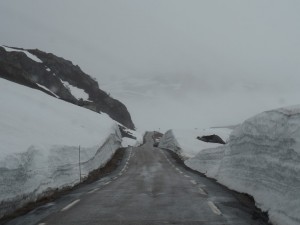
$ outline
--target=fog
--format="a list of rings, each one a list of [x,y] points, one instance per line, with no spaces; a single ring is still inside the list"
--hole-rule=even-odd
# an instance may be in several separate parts
[[[0,4],[0,16],[1,44],[26,48],[37,48],[71,60],[86,72],[98,80],[100,87],[125,103],[131,113],[135,124],[142,129],[167,129],[173,127],[190,127],[213,126],[239,123],[251,115],[265,110],[292,104],[299,104],[300,66],[300,2],[295,0],[279,1],[263,0],[243,1],[165,0],[161,1],[123,0],[106,1],[94,0],[81,1],[73,0],[26,0],[3,0]]]

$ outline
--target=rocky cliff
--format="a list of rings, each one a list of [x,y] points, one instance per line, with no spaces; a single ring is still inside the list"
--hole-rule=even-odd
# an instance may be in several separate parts
[[[15,48],[0,46],[0,77],[7,79],[32,88],[38,89],[52,96],[89,109],[100,113],[103,112],[108,114],[113,119],[119,122],[130,129],[135,129],[130,115],[125,105],[110,96],[104,91],[100,89],[98,83],[93,78],[82,71],[79,66],[71,64],[72,62],[56,56],[50,53],[46,53],[37,49],[33,50],[27,50],[19,48]]]

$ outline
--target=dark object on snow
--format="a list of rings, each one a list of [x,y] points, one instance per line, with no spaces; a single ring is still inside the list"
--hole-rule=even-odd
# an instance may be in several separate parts
[[[118,125],[120,132],[123,138],[125,137],[136,140],[137,138],[127,129],[123,126],[119,125]]]
[[[199,137],[198,135],[197,139],[205,142],[214,143],[225,144],[225,143],[218,135],[212,134],[214,135],[210,135]]]

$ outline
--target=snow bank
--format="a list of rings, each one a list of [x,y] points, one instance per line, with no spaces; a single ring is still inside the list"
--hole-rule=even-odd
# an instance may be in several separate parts
[[[194,158],[185,161],[186,165],[194,169],[207,174],[208,176],[216,178],[219,182],[237,191],[249,194],[253,196],[258,206],[264,211],[268,211],[270,220],[273,224],[280,225],[300,225],[300,105],[288,108],[283,108],[262,113],[247,120],[231,134],[229,142],[226,146],[202,151]]]
[[[160,141],[159,147],[169,149],[179,154],[184,158],[189,158],[193,157],[198,153],[204,149],[216,147],[220,146],[223,144],[213,143],[209,143],[198,140],[196,136],[202,136],[215,134],[221,137],[226,142],[232,130],[227,128],[208,128],[210,129],[205,129],[183,130],[175,129],[167,131],[163,136]]]
[[[25,203],[34,200],[43,193],[51,189],[60,188],[67,186],[71,186],[79,182],[79,165],[78,167],[79,144],[81,147],[81,167],[83,176],[85,176],[91,171],[97,168],[104,166],[114,153],[121,145],[122,140],[121,135],[116,122],[111,119],[105,114],[98,114],[91,111],[52,97],[40,91],[16,84],[0,78],[0,144],[0,217],[5,213],[11,211]]]
[[[185,164],[189,167],[193,169],[201,172],[205,174],[207,175],[205,176],[216,178],[217,174],[218,174],[220,165],[225,153],[225,148],[228,146],[224,145],[216,148],[211,148],[205,149],[200,152],[194,157],[185,161]]]

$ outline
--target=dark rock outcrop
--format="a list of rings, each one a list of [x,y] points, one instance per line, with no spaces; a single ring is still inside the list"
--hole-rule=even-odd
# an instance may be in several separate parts
[[[225,144],[225,142],[217,135],[214,134],[212,135],[203,136],[199,137],[198,135],[197,139],[205,142],[214,143]]]
[[[100,89],[98,83],[92,78],[81,70],[79,66],[71,64],[72,62],[56,56],[50,53],[46,53],[36,49],[34,50],[25,50],[26,51],[39,58],[42,62],[37,62],[28,57],[24,52],[18,51],[7,51],[2,47],[0,45],[0,77],[4,78],[17,83],[40,90],[52,96],[89,109],[100,113],[103,112],[108,114],[113,119],[119,122],[125,126],[131,129],[135,128],[130,115],[125,105],[110,96],[105,92]],[[70,85],[83,90],[88,94],[88,99],[79,99],[74,96],[68,86],[63,82],[66,82]],[[13,48],[17,50],[23,50],[25,49]]]
[[[135,135],[123,126],[119,125],[118,126],[122,137],[125,137],[136,140],[138,138],[134,136]]]

